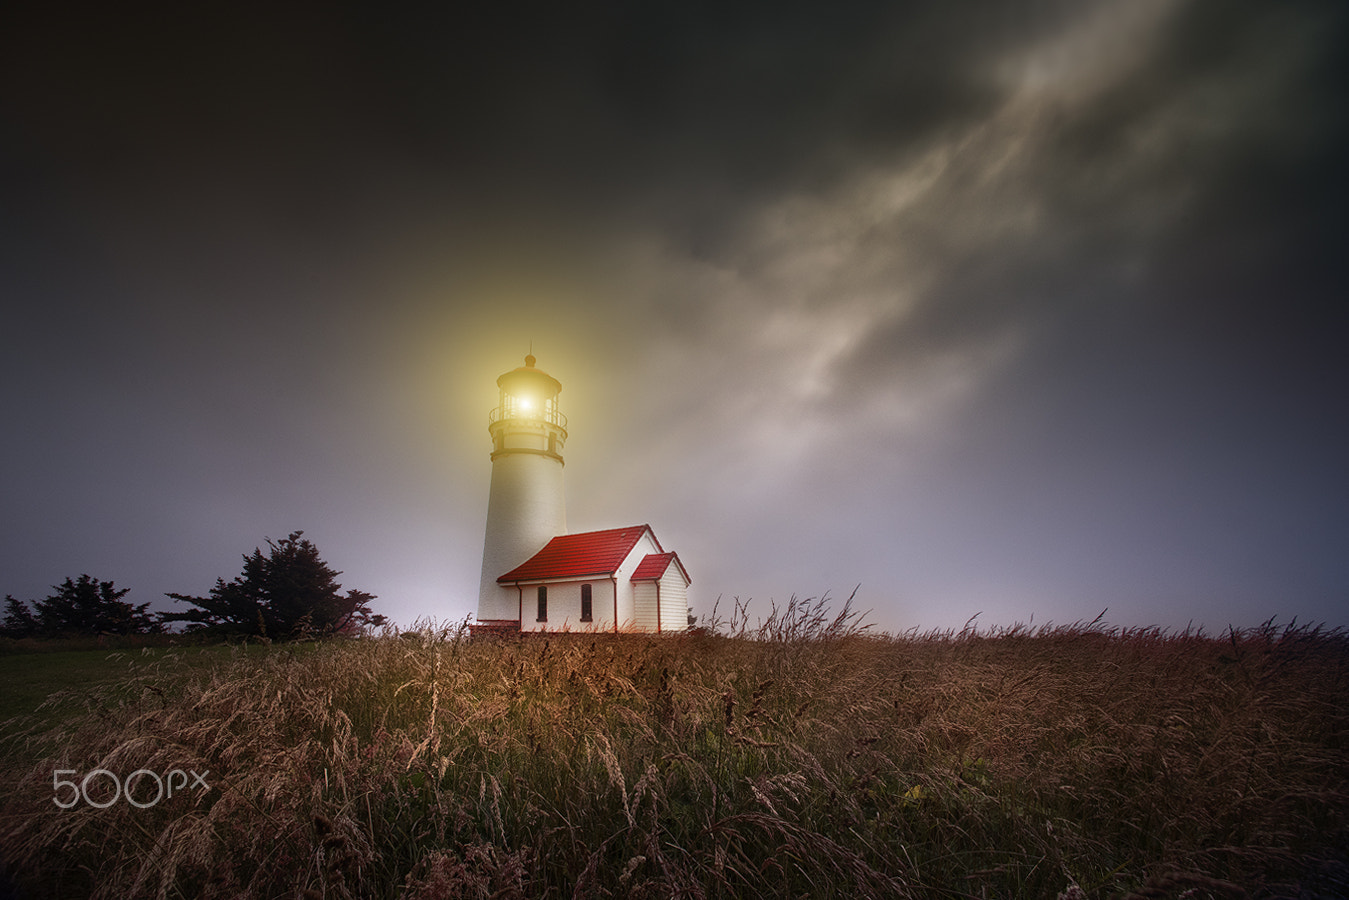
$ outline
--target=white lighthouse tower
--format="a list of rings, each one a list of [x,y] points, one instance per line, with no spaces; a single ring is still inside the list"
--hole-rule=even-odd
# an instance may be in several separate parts
[[[498,377],[499,403],[489,416],[489,431],[492,441],[492,469],[477,617],[485,625],[512,623],[518,627],[521,615],[517,588],[498,583],[498,577],[530,559],[555,537],[566,534],[562,452],[567,435],[566,418],[558,409],[557,397],[561,390],[560,382],[536,367],[533,354],[525,356],[525,364]]]

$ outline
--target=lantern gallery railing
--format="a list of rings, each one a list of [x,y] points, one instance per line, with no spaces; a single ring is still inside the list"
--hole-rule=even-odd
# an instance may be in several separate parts
[[[538,421],[558,426],[565,432],[567,428],[567,417],[551,405],[543,409],[527,407],[520,404],[511,404],[493,409],[489,416],[489,426],[499,421],[511,419],[520,419]]]

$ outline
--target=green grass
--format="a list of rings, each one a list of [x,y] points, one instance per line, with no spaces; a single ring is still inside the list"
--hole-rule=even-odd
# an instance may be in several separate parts
[[[196,671],[225,663],[241,652],[259,655],[270,651],[257,645],[242,650],[223,645],[174,647],[167,646],[79,649],[47,649],[31,646],[0,654],[0,683],[6,687],[0,698],[0,723],[23,717],[29,726],[35,721],[55,724],[85,708],[90,701],[106,702],[118,686],[128,687],[138,684],[138,678],[167,663],[177,677],[190,677]],[[60,645],[91,643],[71,641],[56,644]]]
[[[0,811],[0,853],[32,897],[793,897],[1181,897],[1344,896],[1349,880],[1349,641],[1342,632],[1271,626],[1221,637],[1093,627],[874,637],[816,606],[792,604],[752,634],[732,621],[729,636],[556,636],[512,642],[476,641],[447,630],[300,647],[163,654],[87,690],[88,703],[8,741]],[[184,793],[153,807],[55,808],[51,772],[100,768],[124,775],[141,768],[209,770],[210,790]]]
[[[0,656],[0,682],[6,686],[0,698],[0,721],[36,713],[40,705],[56,692],[78,692],[125,676],[127,667],[123,659],[114,657],[106,651],[82,650],[45,653],[29,653]]]

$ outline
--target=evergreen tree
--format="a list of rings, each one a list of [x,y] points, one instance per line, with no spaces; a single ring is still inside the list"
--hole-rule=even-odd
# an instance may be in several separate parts
[[[122,599],[131,589],[116,589],[113,581],[98,581],[85,573],[73,582],[68,576],[60,586],[52,586],[56,593],[34,603],[38,631],[47,636],[94,634],[141,634],[163,632],[163,626],[156,616],[148,612],[149,603],[134,605]]]
[[[24,603],[6,594],[5,614],[3,619],[0,623],[0,634],[6,637],[15,638],[23,638],[35,636],[39,633],[40,627],[36,618]]]
[[[186,621],[190,630],[207,629],[220,632],[283,639],[356,631],[365,625],[381,625],[385,617],[372,614],[368,604],[376,596],[352,589],[343,594],[335,578],[342,573],[332,570],[320,557],[316,546],[297,531],[279,541],[266,540],[270,549],[266,554],[259,548],[244,557],[243,571],[229,583],[219,578],[207,597],[169,593],[170,598],[196,606],[193,610],[161,614],[164,621]]]

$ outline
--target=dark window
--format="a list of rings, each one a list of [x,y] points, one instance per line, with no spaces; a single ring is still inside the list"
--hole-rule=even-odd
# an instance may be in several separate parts
[[[584,583],[581,587],[581,604],[580,621],[587,622],[592,621],[592,586]]]
[[[542,585],[538,587],[537,602],[538,607],[537,612],[537,621],[542,622],[547,622],[547,587]]]
[[[548,440],[548,449],[550,453],[556,454],[557,450],[556,441],[556,436],[550,433]]]

